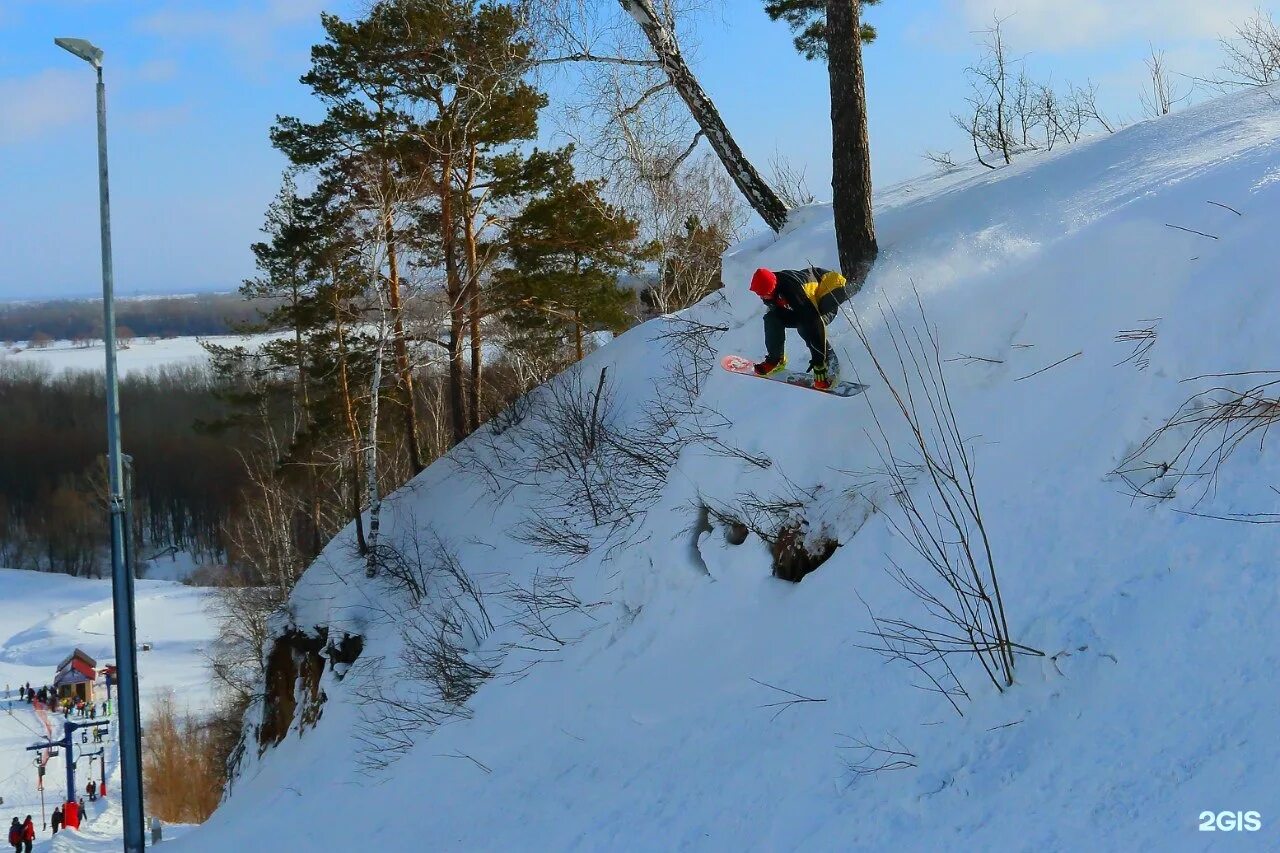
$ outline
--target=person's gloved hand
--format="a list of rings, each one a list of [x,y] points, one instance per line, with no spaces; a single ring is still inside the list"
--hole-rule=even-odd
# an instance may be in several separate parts
[[[818,290],[819,295],[825,295],[836,289],[845,286],[847,280],[839,272],[829,271],[823,275]]]
[[[812,371],[814,378],[814,387],[820,390],[826,390],[830,388],[832,384],[829,376],[827,367],[825,365],[821,366],[816,365],[812,367]]]

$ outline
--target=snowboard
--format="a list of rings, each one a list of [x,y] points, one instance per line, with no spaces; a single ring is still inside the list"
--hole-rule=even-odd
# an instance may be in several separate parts
[[[768,376],[760,376],[754,372],[754,361],[735,355],[727,355],[721,359],[721,367],[730,372],[767,380],[780,382],[800,388],[804,388],[840,397],[852,397],[866,390],[869,386],[855,382],[841,381],[824,391],[814,387],[812,374],[783,370]]]

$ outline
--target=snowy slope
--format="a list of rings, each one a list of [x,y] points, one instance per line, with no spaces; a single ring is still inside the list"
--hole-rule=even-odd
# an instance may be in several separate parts
[[[374,660],[384,659],[379,682],[393,682],[402,626],[420,618],[382,578],[367,580],[343,533],[305,576],[278,628],[363,635],[364,651],[352,670],[325,671],[320,722],[258,756],[254,741],[227,803],[174,849],[723,850],[1119,850],[1280,849],[1279,592],[1275,574],[1276,528],[1202,516],[1274,511],[1280,464],[1272,450],[1242,445],[1205,496],[1191,484],[1165,503],[1131,497],[1112,470],[1199,387],[1188,376],[1276,368],[1274,318],[1280,315],[1275,224],[1280,217],[1280,93],[1246,92],[994,172],[976,171],[892,187],[877,199],[882,254],[866,289],[830,330],[849,372],[873,387],[850,402],[713,371],[703,377],[698,402],[729,455],[704,442],[686,445],[652,502],[617,538],[589,532],[594,551],[572,565],[514,538],[531,516],[551,517],[566,484],[546,475],[495,497],[478,462],[528,458],[534,432],[544,431],[554,388],[535,393],[530,414],[500,435],[490,426],[389,501],[387,542],[428,542],[438,533],[488,596],[493,632],[476,631],[475,657],[499,668],[468,703],[469,716],[417,734],[412,751],[384,771],[360,771],[372,748],[358,736]],[[886,311],[918,324],[916,292],[939,337],[956,417],[977,461],[977,482],[1014,639],[1056,658],[1020,658],[1016,687],[999,695],[971,662],[957,665],[972,696],[959,716],[904,669],[864,649],[869,613],[918,615],[918,605],[885,573],[891,562],[923,571],[875,503],[876,417],[896,442],[904,429],[851,324],[856,316],[876,352],[891,353]],[[726,329],[712,340],[715,355],[761,352],[761,305],[745,288],[752,268],[836,264],[829,207],[798,210],[784,235],[755,237],[725,256],[726,290],[685,315]],[[812,532],[841,542],[831,559],[796,586],[770,577],[770,557],[758,536],[732,547],[718,524],[700,525],[698,504],[746,514],[752,496],[793,499]],[[607,366],[619,423],[638,425],[670,370],[664,319],[624,334],[580,366],[588,391]],[[509,583],[528,585],[536,573],[567,575],[591,614],[552,622],[564,644],[531,642],[517,623]],[[916,766],[859,778],[850,738],[902,744]],[[1258,810],[1263,829],[1226,839],[1196,831],[1201,810]],[[1159,318],[1158,335],[1142,370],[1116,335]],[[783,695],[759,681],[823,701],[776,707]],[[741,454],[768,455],[767,469],[749,464]]]
[[[81,579],[57,574],[0,569],[0,688],[16,691],[19,684],[42,685],[52,680],[55,668],[71,650],[79,646],[101,664],[115,659],[110,581]],[[179,698],[179,707],[199,709],[211,706],[213,694],[204,653],[217,631],[207,612],[208,591],[165,581],[139,580],[136,585],[138,639],[152,645],[152,650],[139,655],[140,697],[145,717],[150,702],[171,689]],[[0,795],[6,828],[12,815],[34,814],[39,829],[39,796],[36,791],[33,755],[24,748],[44,738],[41,723],[29,706],[0,693]],[[46,805],[50,814],[65,788],[64,756],[51,758],[46,775]],[[107,850],[119,848],[119,823],[113,822],[115,798],[109,798],[102,823],[93,825]],[[67,837],[57,849],[76,850],[95,849],[87,837]],[[108,745],[108,772],[114,772],[117,759],[113,743]],[[49,717],[55,737],[62,735],[60,715]],[[42,849],[49,834],[42,832],[36,849]],[[88,764],[81,762],[78,771],[82,780]],[[107,788],[118,791],[118,777]]]

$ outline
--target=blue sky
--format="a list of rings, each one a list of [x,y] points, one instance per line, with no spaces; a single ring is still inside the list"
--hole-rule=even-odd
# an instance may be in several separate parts
[[[315,117],[317,108],[297,79],[308,67],[308,48],[320,38],[319,11],[351,15],[358,0],[4,0],[0,4],[0,299],[93,294],[99,275],[92,69],[51,44],[55,36],[87,37],[106,50],[116,281],[121,294],[234,288],[253,269],[249,251],[285,163],[266,138],[277,113]],[[893,183],[928,170],[921,154],[925,149],[966,151],[949,117],[965,98],[964,67],[974,59],[974,34],[996,14],[1012,15],[1005,28],[1016,53],[1027,56],[1033,72],[1064,82],[1091,78],[1101,86],[1105,106],[1115,115],[1136,116],[1147,45],[1166,50],[1175,72],[1203,74],[1218,64],[1216,37],[1250,14],[1257,0],[913,0],[885,0],[866,14],[882,35],[866,52],[873,158],[877,184]],[[777,150],[804,167],[818,196],[829,197],[830,139],[825,68],[795,56],[785,26],[768,22],[757,0],[724,0],[719,13],[703,22],[697,59],[702,78],[746,152],[761,165]]]

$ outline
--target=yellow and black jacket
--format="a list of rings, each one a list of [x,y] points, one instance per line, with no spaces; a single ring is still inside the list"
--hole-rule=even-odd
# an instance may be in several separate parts
[[[771,360],[781,360],[785,350],[785,328],[795,328],[810,350],[812,363],[817,366],[825,366],[835,357],[827,341],[825,325],[833,320],[840,304],[848,299],[846,280],[840,273],[822,268],[811,267],[803,270],[776,270],[777,285],[773,295],[766,303],[771,307],[764,317],[767,357]]]

